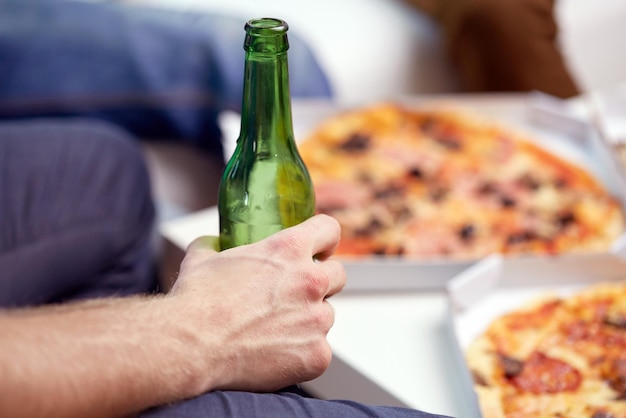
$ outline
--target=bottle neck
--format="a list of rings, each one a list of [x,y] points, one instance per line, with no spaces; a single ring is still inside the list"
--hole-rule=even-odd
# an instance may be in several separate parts
[[[286,29],[282,32],[271,33],[268,37],[267,31],[261,36],[249,30],[244,46],[246,52],[245,61],[243,95],[241,114],[242,115],[240,140],[251,140],[265,147],[278,147],[289,144],[293,139],[293,134],[287,52],[288,46]]]

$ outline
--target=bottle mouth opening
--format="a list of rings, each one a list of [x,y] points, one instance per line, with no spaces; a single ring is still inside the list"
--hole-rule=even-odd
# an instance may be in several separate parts
[[[279,34],[287,32],[288,28],[288,24],[283,20],[275,18],[257,18],[249,20],[246,24],[245,27],[246,32],[253,31],[258,35],[275,36]]]

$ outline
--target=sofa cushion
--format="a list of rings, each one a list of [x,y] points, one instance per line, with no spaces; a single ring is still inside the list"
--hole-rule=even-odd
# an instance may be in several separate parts
[[[239,109],[242,95],[244,21],[219,14],[197,13],[97,2],[78,2],[62,0],[4,0],[0,9],[0,119],[88,116],[107,120],[125,128],[142,139],[182,140],[221,156],[222,148],[217,116],[224,109]],[[290,33],[290,60],[292,95],[296,97],[331,97],[331,90],[326,75],[306,44],[295,33]]]

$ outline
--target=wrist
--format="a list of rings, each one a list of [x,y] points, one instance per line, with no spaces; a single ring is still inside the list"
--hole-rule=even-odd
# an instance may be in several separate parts
[[[219,342],[219,332],[209,334],[205,331],[212,325],[204,323],[203,318],[211,317],[189,307],[186,299],[175,295],[162,298],[163,316],[160,330],[162,349],[170,354],[162,360],[167,362],[166,378],[174,388],[174,394],[179,398],[188,398],[196,396],[219,387],[219,383],[227,372],[227,366],[222,357],[222,350],[226,342]]]

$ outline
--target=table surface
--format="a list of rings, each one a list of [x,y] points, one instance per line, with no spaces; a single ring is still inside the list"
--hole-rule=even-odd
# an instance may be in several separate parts
[[[400,405],[446,415],[467,418],[479,418],[473,407],[471,393],[458,377],[460,369],[458,356],[449,326],[448,300],[443,284],[441,289],[410,290],[383,292],[349,292],[333,296],[332,303],[336,312],[336,321],[328,336],[334,355],[331,365],[322,377],[302,385],[317,396],[335,399],[350,399],[370,404]],[[198,235],[217,235],[218,229],[217,209],[211,208],[163,223],[160,228],[161,236],[179,248],[184,248]],[[448,98],[488,116],[504,121],[518,121],[525,118],[528,96],[524,95],[455,96]],[[294,106],[294,121],[298,114],[298,108]]]

